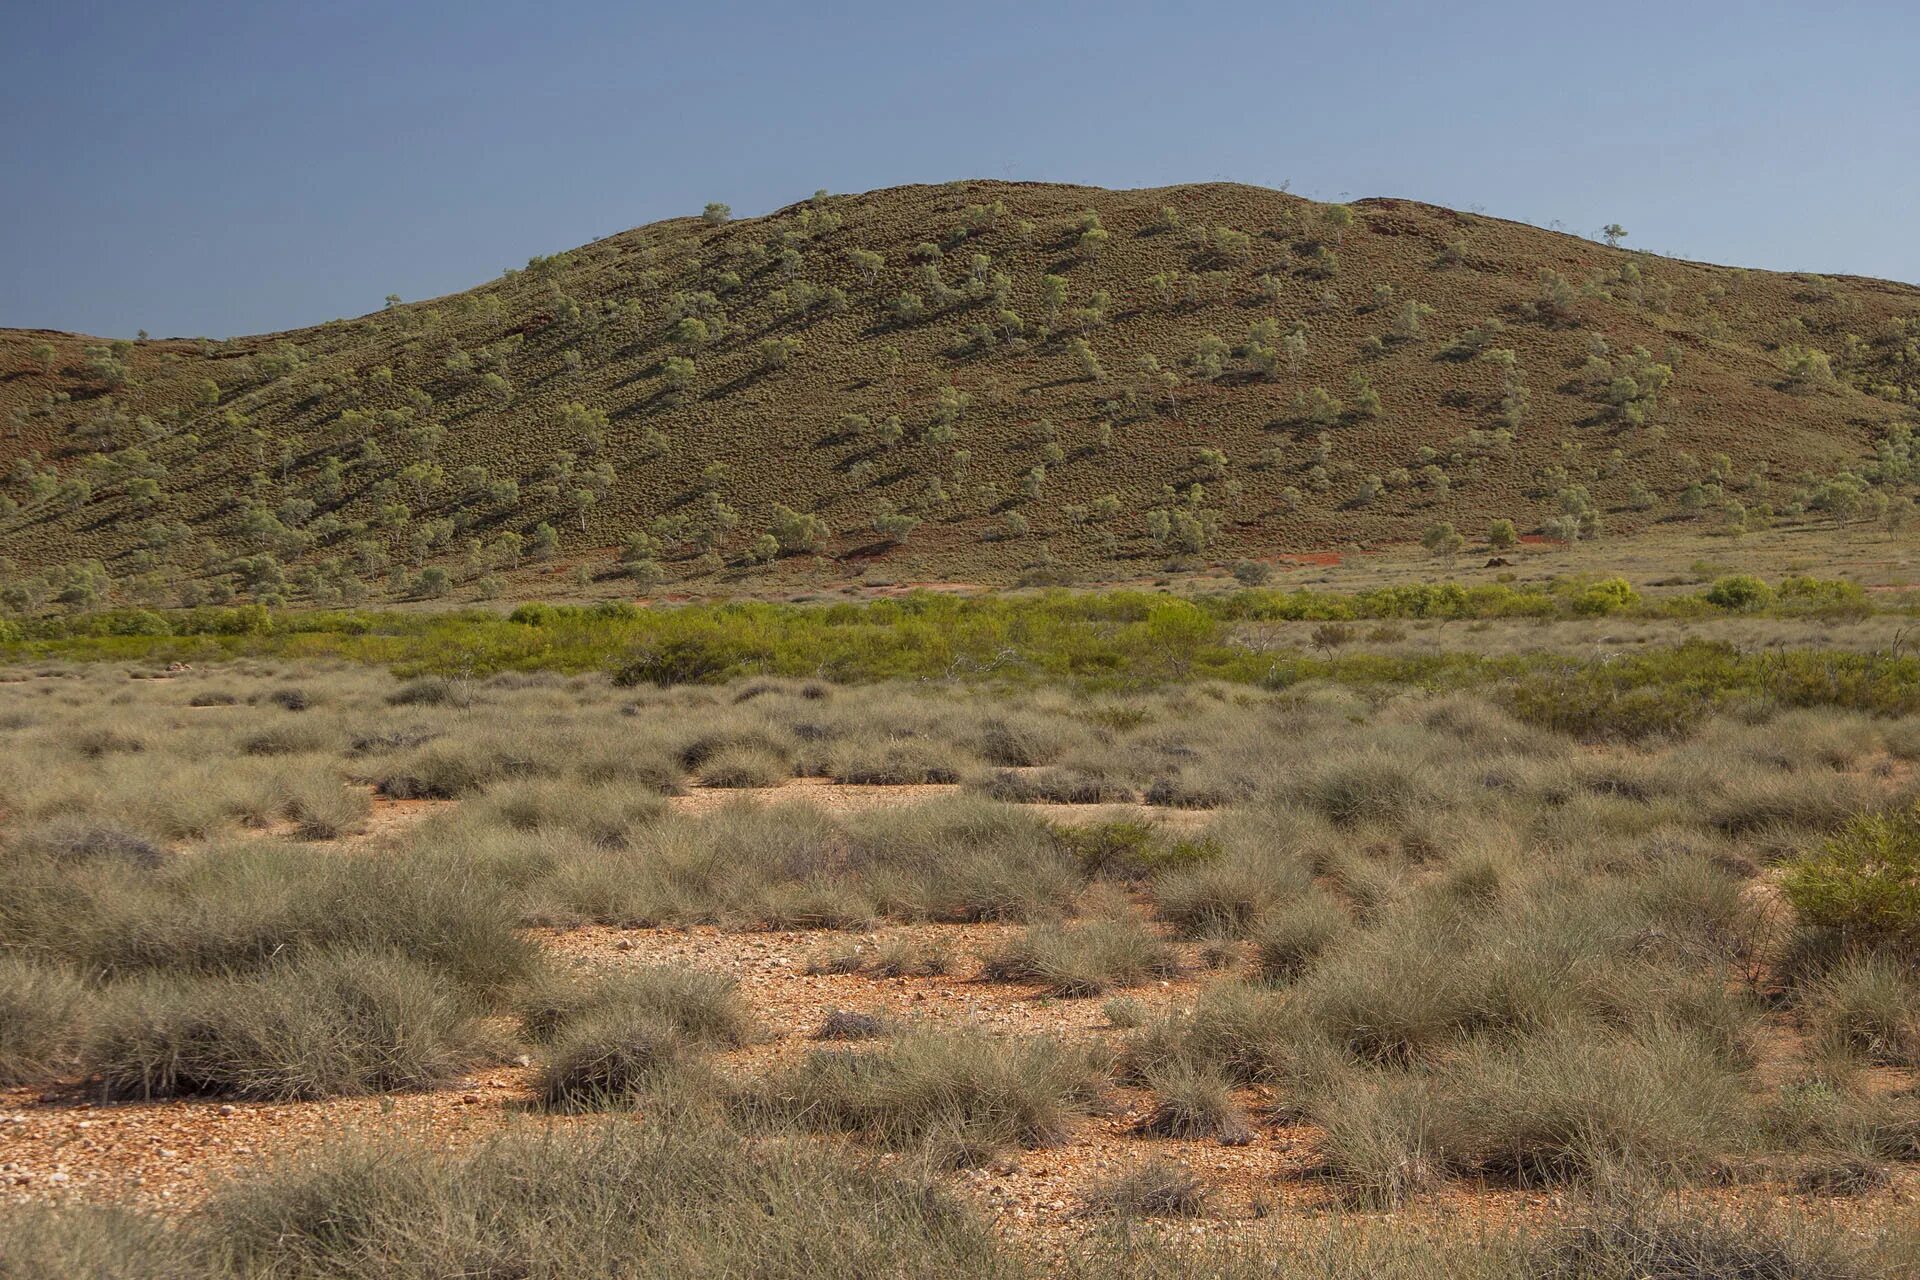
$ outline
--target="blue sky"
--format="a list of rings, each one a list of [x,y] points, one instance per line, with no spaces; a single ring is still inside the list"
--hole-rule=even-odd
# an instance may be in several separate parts
[[[721,199],[750,215],[827,188],[839,192],[976,175],[1134,186],[1218,179],[1277,185],[1324,198],[1396,194],[1587,233],[1613,219],[1631,229],[1630,245],[1739,265],[1920,279],[1920,6],[1913,3],[1509,3],[1296,3],[624,4],[609,1],[61,2],[10,8],[0,50],[0,325],[214,337],[289,327],[375,310],[389,291],[414,299],[468,287],[528,258]]]

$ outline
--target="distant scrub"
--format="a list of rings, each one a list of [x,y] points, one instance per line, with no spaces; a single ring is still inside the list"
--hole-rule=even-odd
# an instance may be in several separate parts
[[[1722,610],[1700,595],[1647,605],[1620,579],[1524,588],[1444,584],[1385,588],[1353,594],[1256,590],[1191,600],[1138,592],[958,598],[922,594],[869,603],[810,606],[741,603],[647,609],[616,603],[588,606],[524,605],[507,616],[477,610],[429,615],[205,610],[153,616],[165,627],[120,628],[107,613],[31,623],[28,638],[11,646],[19,656],[158,661],[248,655],[343,659],[389,664],[406,676],[470,676],[506,670],[606,671],[627,687],[711,684],[753,675],[816,676],[843,683],[973,676],[1032,681],[1070,680],[1097,687],[1144,687],[1205,677],[1281,688],[1311,680],[1453,688],[1516,680],[1510,703],[1522,719],[1586,736],[1642,737],[1686,731],[1690,717],[1723,695],[1751,695],[1793,706],[1835,706],[1888,714],[1920,708],[1920,657],[1890,653],[1779,651],[1744,653],[1705,641],[1641,651],[1605,663],[1545,655],[1493,656],[1462,652],[1422,655],[1255,650],[1234,642],[1232,624],[1250,622],[1584,617],[1620,612],[1689,617]],[[1791,578],[1772,592],[1770,610],[1826,616],[1866,607],[1853,585]],[[443,684],[420,683],[401,696],[410,701],[462,696]],[[910,770],[884,764],[880,774],[931,777],[942,771],[917,763]],[[1730,612],[1752,611],[1747,594],[1721,592]]]

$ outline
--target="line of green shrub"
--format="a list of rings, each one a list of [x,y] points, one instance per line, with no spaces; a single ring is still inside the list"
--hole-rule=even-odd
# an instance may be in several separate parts
[[[273,613],[251,609],[96,615],[31,624],[36,635],[0,647],[0,658],[195,662],[249,655],[378,663],[405,675],[479,675],[506,670],[607,671],[622,685],[708,684],[751,675],[809,676],[850,683],[903,679],[1069,681],[1095,688],[1140,688],[1205,678],[1282,688],[1308,680],[1445,689],[1508,684],[1511,704],[1522,717],[1583,733],[1608,733],[1607,722],[1631,721],[1628,737],[1677,728],[1724,696],[1753,696],[1795,706],[1835,706],[1887,714],[1920,709],[1920,658],[1898,654],[1800,650],[1745,654],[1729,646],[1696,641],[1601,661],[1534,653],[1516,656],[1251,649],[1230,634],[1234,621],[1287,618],[1524,616],[1539,607],[1577,614],[1585,600],[1631,598],[1631,588],[1611,580],[1567,590],[1443,586],[1390,588],[1348,596],[1302,592],[1247,592],[1199,600],[1136,592],[955,598],[921,594],[894,600],[815,606],[746,603],[643,609],[620,603],[586,606],[525,605],[510,614]],[[1792,586],[1792,579],[1772,599],[1828,599],[1826,585]]]

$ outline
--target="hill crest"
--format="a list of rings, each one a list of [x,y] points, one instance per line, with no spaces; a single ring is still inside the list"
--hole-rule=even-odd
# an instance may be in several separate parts
[[[981,181],[812,198],[755,219],[679,218],[608,236],[464,292],[300,330],[215,342],[164,338],[123,344],[34,330],[0,330],[0,549],[13,608],[91,592],[155,602],[247,596],[332,602],[386,594],[490,596],[560,562],[627,576],[638,590],[681,581],[738,586],[897,567],[914,577],[990,581],[1129,577],[1154,566],[1423,537],[1442,524],[1478,536],[1497,518],[1554,537],[1620,536],[1660,523],[1899,516],[1913,495],[1911,427],[1920,374],[1920,289],[1891,282],[1751,271],[1656,257],[1498,219],[1387,197],[1337,206],[1228,182],[1135,190]]]

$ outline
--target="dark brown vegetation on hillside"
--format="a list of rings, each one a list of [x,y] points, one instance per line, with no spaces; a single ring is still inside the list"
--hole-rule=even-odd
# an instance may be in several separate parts
[[[1742,529],[1776,519],[1901,520],[1915,479],[1910,426],[1920,371],[1920,291],[1892,283],[1727,269],[1643,255],[1496,219],[1388,199],[1329,207],[1273,191],[1219,184],[1140,191],[966,181],[812,200],[745,222],[674,219],[543,258],[473,291],[300,331],[225,341],[112,342],[41,332],[0,332],[0,583],[15,610],[66,602],[489,596],[561,563],[649,588],[669,580],[755,582],[774,559],[839,573],[887,560],[926,580],[1123,578],[1159,566],[1398,539],[1450,556],[1468,539],[1608,537],[1660,522]]]

